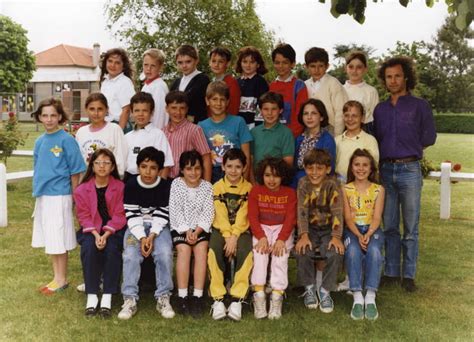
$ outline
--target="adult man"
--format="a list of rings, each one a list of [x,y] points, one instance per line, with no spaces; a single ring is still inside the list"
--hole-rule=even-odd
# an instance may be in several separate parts
[[[418,227],[419,223],[422,180],[420,161],[423,155],[423,149],[435,143],[436,134],[432,112],[429,104],[424,100],[413,96],[409,93],[416,86],[416,79],[413,62],[409,57],[397,57],[386,60],[379,69],[378,76],[390,93],[390,98],[376,106],[374,113],[375,136],[379,144],[380,156],[380,167],[382,182],[386,190],[385,204],[383,218],[385,238],[385,269],[382,283],[398,283],[402,275],[402,287],[409,292],[415,291],[416,287],[414,282],[418,252]],[[400,236],[400,210],[403,220],[403,237]],[[401,252],[403,252],[403,265],[401,265]]]

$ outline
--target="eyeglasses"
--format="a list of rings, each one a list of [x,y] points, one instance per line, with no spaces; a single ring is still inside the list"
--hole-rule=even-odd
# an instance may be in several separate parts
[[[109,166],[113,163],[110,161],[97,161],[97,160],[93,162],[95,164],[93,165],[100,166]]]

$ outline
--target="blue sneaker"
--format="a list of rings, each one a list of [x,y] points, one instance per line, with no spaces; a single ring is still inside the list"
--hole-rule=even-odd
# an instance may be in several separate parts
[[[330,313],[333,311],[334,307],[333,301],[330,295],[330,293],[323,294],[321,290],[319,290],[320,306],[320,310],[324,313]]]
[[[318,299],[316,294],[314,285],[309,285],[305,287],[305,291],[301,296],[305,297],[304,298],[304,302],[305,306],[309,309],[317,309],[318,305]]]

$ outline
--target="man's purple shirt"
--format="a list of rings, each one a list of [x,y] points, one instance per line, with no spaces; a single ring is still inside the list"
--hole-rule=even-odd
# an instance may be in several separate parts
[[[436,140],[436,132],[433,115],[430,106],[426,100],[409,95],[400,96],[395,106],[391,104],[390,99],[380,103],[375,107],[374,114],[375,136],[379,144],[380,160],[388,159],[397,159],[411,157],[416,157],[421,160],[423,154],[423,148],[434,144]]]

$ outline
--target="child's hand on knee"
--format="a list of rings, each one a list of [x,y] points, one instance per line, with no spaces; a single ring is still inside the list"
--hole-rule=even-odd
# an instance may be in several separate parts
[[[335,237],[332,237],[328,245],[328,250],[330,250],[332,246],[338,254],[343,255],[344,255],[344,246],[342,242],[339,238]]]
[[[272,254],[277,257],[281,257],[282,256],[287,252],[285,244],[285,242],[281,240],[277,240],[272,247]]]
[[[305,254],[307,250],[311,250],[312,249],[312,245],[310,241],[307,233],[303,233],[300,237],[295,247],[296,252],[301,255]]]
[[[237,243],[238,237],[234,235],[229,236],[231,237],[225,238],[224,252],[225,250],[225,256],[229,258],[230,257],[234,256],[236,253],[237,247]]]
[[[254,247],[254,248],[257,252],[261,254],[265,254],[269,253],[270,250],[267,238],[265,237],[264,237],[260,239]]]

